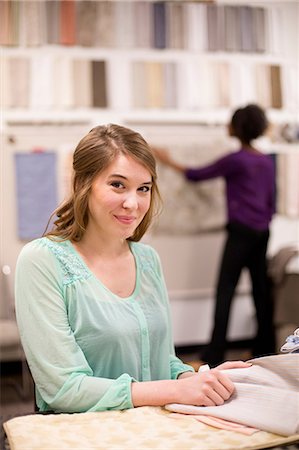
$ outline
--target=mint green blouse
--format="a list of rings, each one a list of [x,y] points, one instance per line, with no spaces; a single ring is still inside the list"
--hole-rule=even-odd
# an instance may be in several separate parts
[[[142,243],[130,242],[130,247],[135,259],[137,273],[135,289],[131,296],[124,298],[119,297],[104,286],[98,278],[91,272],[70,241],[58,242],[44,237],[33,241],[25,245],[18,258],[16,270],[16,288],[15,292],[17,320],[23,347],[36,385],[37,405],[41,411],[51,410],[63,412],[77,412],[132,408],[131,385],[132,381],[143,381],[167,379],[176,379],[180,373],[194,370],[175,356],[172,338],[168,297],[159,258],[155,250],[149,246]]]

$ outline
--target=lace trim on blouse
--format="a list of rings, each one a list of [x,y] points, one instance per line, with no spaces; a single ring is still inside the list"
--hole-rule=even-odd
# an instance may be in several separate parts
[[[77,255],[70,250],[65,242],[56,242],[49,239],[45,240],[46,245],[53,253],[57,259],[61,266],[63,274],[63,284],[66,285],[70,284],[78,280],[86,279],[92,276],[91,274],[84,264]]]

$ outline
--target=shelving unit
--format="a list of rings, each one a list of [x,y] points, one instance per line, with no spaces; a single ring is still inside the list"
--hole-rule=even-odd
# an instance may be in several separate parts
[[[114,41],[107,46],[107,39],[111,34],[111,30],[105,28],[103,21],[93,22],[94,36],[105,35],[102,41],[106,47],[100,46],[98,40],[89,45],[80,45],[75,41],[83,38],[78,10],[83,7],[86,15],[88,11],[83,0],[74,2],[46,1],[39,2],[39,10],[26,8],[26,2],[2,2],[2,11],[4,3],[19,5],[19,20],[16,24],[11,18],[10,26],[16,36],[14,43],[1,47],[3,81],[1,87],[2,109],[2,128],[7,122],[60,120],[65,121],[87,120],[93,123],[112,121],[122,123],[132,123],[139,121],[174,123],[225,123],[233,108],[249,102],[258,102],[268,109],[270,119],[277,123],[295,122],[298,118],[299,93],[297,88],[298,70],[298,26],[299,4],[295,1],[253,0],[249,2],[221,0],[216,3],[183,1],[169,2],[133,2],[87,2],[94,11],[102,7],[107,21],[107,3],[110,3],[109,20],[116,24]],[[70,18],[68,26],[74,34],[72,44],[49,43],[51,26],[55,29],[54,17],[66,20],[59,9],[63,3],[76,5],[77,16],[73,17],[73,21],[77,21],[78,30]],[[241,30],[240,41],[244,48],[225,50],[221,36],[229,43],[232,38],[236,39],[236,29]],[[234,13],[235,34],[223,27],[227,14]],[[28,30],[30,14],[40,23],[33,22],[38,40],[34,41]],[[93,77],[94,65],[100,61],[102,65],[101,83]],[[100,86],[103,96],[101,108],[95,102],[94,93]],[[261,36],[263,48],[252,42],[254,31]],[[56,23],[56,41],[66,42],[66,36],[60,34]],[[22,62],[24,70],[14,70],[10,67],[18,60]],[[6,26],[2,26],[1,44],[10,43],[5,37]],[[272,77],[276,78],[276,95],[270,90]],[[214,38],[216,47],[212,52],[207,40]],[[79,85],[84,92],[79,100],[76,96]],[[212,20],[219,33],[211,34],[214,29]],[[83,94],[87,104],[81,104]],[[17,105],[23,95],[23,105]],[[181,31],[185,34],[181,36],[174,34]],[[248,50],[248,45],[255,49],[253,52]],[[41,32],[42,25],[49,26]]]

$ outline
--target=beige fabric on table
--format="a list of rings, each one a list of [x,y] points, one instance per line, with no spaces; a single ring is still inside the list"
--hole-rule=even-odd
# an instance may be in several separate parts
[[[85,449],[102,450],[112,449],[117,450],[200,450],[248,450],[261,449],[293,442],[299,441],[299,434],[286,438],[270,433],[259,431],[250,436],[246,436],[236,432],[216,429],[192,419],[188,418],[173,419],[168,411],[158,407],[141,407],[122,411],[111,411],[76,414],[42,415],[32,415],[15,418],[8,421],[4,424],[11,450],[81,450]]]
[[[251,360],[253,364],[250,368],[225,370],[225,372],[235,384],[235,391],[230,399],[221,406],[199,407],[191,405],[174,404],[166,405],[167,410],[188,414],[200,414],[213,416],[250,426],[266,431],[286,436],[299,433],[299,354],[290,354],[276,355],[258,358]]]

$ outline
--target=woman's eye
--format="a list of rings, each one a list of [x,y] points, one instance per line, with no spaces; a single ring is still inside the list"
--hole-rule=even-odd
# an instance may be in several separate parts
[[[139,191],[144,192],[148,192],[152,189],[151,188],[150,186],[143,186],[139,188]]]
[[[121,182],[114,181],[116,182],[112,182],[111,185],[112,186],[118,189],[121,188],[125,187],[124,186]]]

